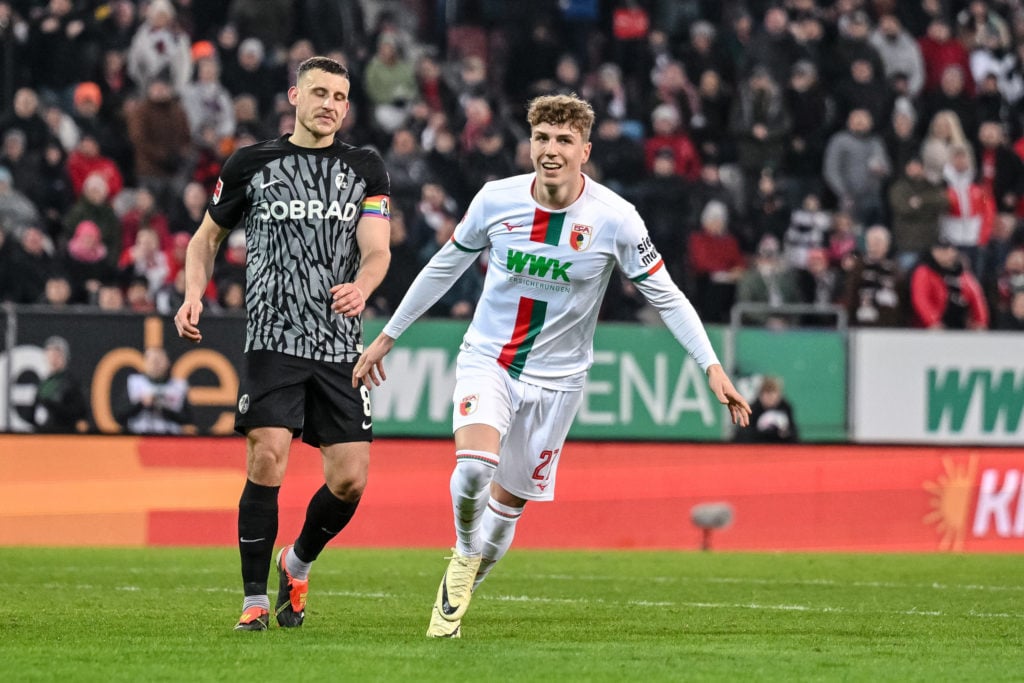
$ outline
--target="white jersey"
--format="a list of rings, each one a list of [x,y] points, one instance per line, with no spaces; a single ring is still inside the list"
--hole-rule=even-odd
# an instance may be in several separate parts
[[[421,272],[383,332],[394,339],[435,302],[484,249],[490,249],[483,291],[461,350],[492,358],[514,378],[549,388],[580,389],[593,359],[593,338],[600,306],[609,280],[617,265],[659,311],[669,328],[704,370],[718,361],[695,310],[669,277],[636,209],[616,193],[585,176],[582,194],[563,211],[548,210],[533,200],[534,173],[486,183],[475,197],[451,239]]]

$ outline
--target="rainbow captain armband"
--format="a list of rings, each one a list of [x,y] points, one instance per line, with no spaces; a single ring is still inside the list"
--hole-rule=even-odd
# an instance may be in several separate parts
[[[367,216],[378,217],[390,220],[389,196],[385,195],[376,195],[367,198],[362,202],[361,209],[361,216]]]

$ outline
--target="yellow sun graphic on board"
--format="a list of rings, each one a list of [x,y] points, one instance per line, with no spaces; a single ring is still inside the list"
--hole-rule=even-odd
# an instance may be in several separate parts
[[[939,543],[939,550],[948,551],[962,551],[967,532],[971,496],[976,483],[978,464],[978,455],[972,455],[966,463],[958,464],[951,458],[942,458],[944,473],[938,476],[935,481],[926,481],[923,486],[926,491],[932,495],[929,504],[932,509],[923,519],[924,523],[935,526],[936,530],[941,536]]]

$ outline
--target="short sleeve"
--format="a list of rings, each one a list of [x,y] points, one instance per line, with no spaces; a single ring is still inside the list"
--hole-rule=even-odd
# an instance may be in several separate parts
[[[372,150],[367,150],[367,155],[364,164],[360,170],[366,182],[366,197],[390,196],[391,192],[390,187],[390,179],[383,160],[378,153]]]
[[[248,205],[248,198],[246,192],[246,188],[251,175],[244,172],[244,164],[241,159],[241,154],[235,153],[228,158],[221,171],[208,207],[210,215],[217,224],[223,228],[230,229],[237,225],[241,219]]]

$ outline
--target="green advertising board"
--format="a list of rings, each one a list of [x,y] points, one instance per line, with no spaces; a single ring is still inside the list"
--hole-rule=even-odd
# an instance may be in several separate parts
[[[571,431],[570,438],[604,440],[714,441],[730,438],[728,416],[708,389],[705,376],[665,327],[624,324],[600,324],[595,335],[594,364],[589,373],[583,404]],[[843,441],[846,437],[846,357],[844,336],[833,330],[787,330],[783,332],[747,328],[739,330],[734,348],[734,376],[740,389],[750,396],[763,374],[773,374],[784,378],[786,394],[794,406],[803,441]],[[373,391],[375,433],[384,436],[450,436],[455,367],[458,347],[468,323],[425,319],[411,326],[384,362],[389,381]],[[707,332],[720,358],[726,363],[725,344],[729,329],[711,326]],[[374,338],[383,324],[377,320],[366,324],[366,340]]]
[[[624,324],[605,324],[598,327],[595,337],[594,364],[589,374],[583,405],[570,433],[570,437],[592,439],[719,440],[727,433],[728,415],[708,387],[704,373],[665,327]],[[716,351],[723,358],[723,335],[721,329],[711,328],[707,332]]]
[[[589,374],[583,405],[570,433],[571,438],[607,440],[649,439],[666,440],[718,440],[724,435],[726,414],[709,390],[703,373],[666,328],[623,324],[601,324],[596,332],[594,364]],[[409,328],[384,362],[389,381],[373,391],[375,433],[382,435],[450,436],[456,353],[467,323],[446,321],[420,321]],[[722,353],[723,333],[717,328],[708,331],[717,352]],[[382,325],[367,323],[366,339],[373,339]]]
[[[739,328],[734,339],[735,358],[733,376],[738,387],[748,396],[754,391],[762,376],[772,374],[784,380],[784,393],[793,407],[801,442],[841,442],[847,440],[847,364],[846,341],[844,333],[834,330],[789,329],[780,331],[757,328]]]

